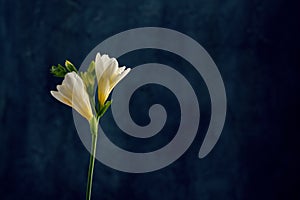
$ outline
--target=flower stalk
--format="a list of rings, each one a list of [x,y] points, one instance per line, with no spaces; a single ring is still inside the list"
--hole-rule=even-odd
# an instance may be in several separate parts
[[[98,126],[99,118],[93,117],[90,121],[90,127],[92,140],[91,145],[91,151],[89,164],[88,173],[87,187],[86,194],[86,200],[90,200],[91,199],[92,187],[93,175],[95,160],[96,151],[98,134]]]
[[[62,65],[52,66],[50,72],[55,76],[64,78],[62,84],[57,86],[57,91],[51,91],[52,96],[61,102],[71,107],[81,114],[81,116],[87,119],[90,125],[91,137],[92,139],[91,144],[90,159],[89,163],[86,196],[86,200],[91,200],[93,176],[95,161],[97,141],[99,120],[105,113],[112,103],[112,100],[107,100],[112,90],[129,72],[131,68],[121,67],[120,68],[116,58],[111,58],[107,55],[101,55],[98,52],[94,61],[92,61],[86,72],[79,72],[70,61],[66,61],[64,68]],[[97,80],[98,86],[98,98],[96,103],[95,101],[95,79]]]

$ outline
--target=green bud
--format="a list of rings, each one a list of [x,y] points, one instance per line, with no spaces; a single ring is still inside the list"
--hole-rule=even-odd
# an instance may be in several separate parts
[[[67,71],[64,67],[59,64],[57,65],[59,66],[52,66],[50,70],[50,74],[51,72],[54,76],[59,77],[64,77],[67,72]]]
[[[88,73],[95,74],[95,63],[96,62],[92,61],[89,66],[87,70]]]
[[[94,62],[91,62],[90,66],[89,64],[89,67],[86,72],[79,72],[79,74],[83,81],[86,87],[88,93],[91,98],[94,96],[95,79],[96,75],[95,74],[95,66]]]
[[[66,60],[65,65],[66,66],[63,66],[59,64],[56,66],[52,66],[50,70],[50,74],[51,72],[54,76],[58,77],[62,77],[63,78],[67,73],[72,72],[73,72],[73,71],[77,73],[78,72],[76,68],[70,61]]]
[[[75,71],[77,73],[78,72],[76,68],[70,61],[66,60],[65,62],[65,66],[68,71],[70,72]]]

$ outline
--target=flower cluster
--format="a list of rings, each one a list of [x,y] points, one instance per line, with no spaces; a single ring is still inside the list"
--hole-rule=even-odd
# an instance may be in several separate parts
[[[129,73],[130,69],[124,66],[120,68],[116,58],[111,58],[107,55],[101,55],[98,52],[94,61],[92,61],[87,71],[85,72],[78,72],[74,65],[68,61],[65,62],[65,68],[61,65],[56,66],[52,66],[51,73],[58,77],[64,77],[62,84],[57,86],[57,91],[51,91],[52,96],[61,102],[73,108],[91,123],[91,121],[93,118],[97,120],[103,115],[110,105],[112,101],[106,101],[113,88]],[[95,80],[97,80],[98,86],[98,102],[95,103],[94,93],[95,89]]]
[[[99,120],[103,115],[111,104],[113,102],[107,100],[109,95],[112,90],[129,72],[131,68],[121,67],[120,68],[116,58],[111,58],[107,55],[101,55],[98,52],[94,61],[92,61],[86,72],[78,72],[74,65],[70,61],[66,61],[64,66],[60,65],[52,67],[50,71],[55,77],[65,77],[61,85],[57,85],[57,91],[50,91],[53,97],[76,110],[80,114],[87,119],[90,125],[90,129],[92,136],[92,140],[90,161],[88,173],[86,200],[91,200],[92,185],[92,181],[95,159],[98,129]],[[98,93],[97,103],[95,102],[95,80],[97,80],[98,86],[97,94]]]

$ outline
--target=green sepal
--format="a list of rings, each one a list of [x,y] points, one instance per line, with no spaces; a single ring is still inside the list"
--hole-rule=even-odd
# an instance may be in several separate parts
[[[97,106],[99,107],[98,110],[97,115],[99,119],[103,116],[109,107],[112,103],[112,99],[111,101],[107,101],[103,106]]]
[[[90,120],[89,122],[91,134],[93,135],[97,135],[98,134],[98,130],[99,118],[95,116],[93,116]]]

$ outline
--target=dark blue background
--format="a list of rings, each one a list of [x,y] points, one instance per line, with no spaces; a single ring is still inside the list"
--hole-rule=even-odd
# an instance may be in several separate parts
[[[299,199],[299,131],[297,127],[299,123],[299,51],[299,6],[296,2],[280,0],[266,1],[227,0],[163,1],[100,1],[58,0],[48,1],[36,0],[22,1],[0,0],[0,131],[0,199],[10,200],[21,199],[84,199],[89,155],[76,133],[70,108],[57,102],[49,93],[62,80],[49,75],[49,67],[53,64],[62,63],[68,58],[78,67],[91,49],[108,37],[128,29],[147,26],[156,26],[174,29],[188,35],[200,43],[210,54],[219,68],[226,87],[228,102],[228,112],[225,126],[219,141],[212,152],[204,159],[197,159],[197,154],[209,122],[210,111],[209,97],[204,82],[186,62],[169,53],[150,50],[133,52],[119,59],[122,64],[133,66],[151,61],[155,61],[171,65],[175,68],[182,64],[187,65],[183,73],[197,90],[201,108],[200,130],[194,143],[182,157],[171,165],[159,171],[145,174],[129,174],[117,171],[96,162],[94,178],[93,199],[129,199],[134,200],[171,199],[231,200],[258,199]],[[171,140],[178,126],[178,103],[167,89],[155,85],[142,87],[132,99],[131,113],[135,121],[141,125],[147,123],[147,108],[153,103],[160,102],[165,105],[170,113],[164,132],[146,141],[135,140],[117,130],[109,112],[102,121],[109,131],[109,137],[120,146],[128,150],[145,151],[159,148]]]

